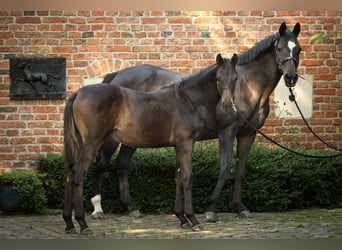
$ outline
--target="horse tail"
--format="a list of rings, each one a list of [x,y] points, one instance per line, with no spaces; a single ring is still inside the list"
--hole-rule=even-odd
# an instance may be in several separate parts
[[[102,82],[103,83],[110,83],[116,76],[118,72],[114,72],[107,74],[104,78]]]
[[[80,153],[80,149],[82,144],[82,140],[74,121],[73,110],[73,104],[77,96],[77,92],[73,94],[72,94],[67,101],[64,112],[64,149],[65,153],[64,154],[65,162],[68,167],[72,167],[78,158]]]

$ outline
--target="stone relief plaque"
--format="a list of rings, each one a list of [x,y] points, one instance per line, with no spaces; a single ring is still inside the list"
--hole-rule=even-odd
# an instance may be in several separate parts
[[[26,99],[62,99],[66,97],[66,58],[10,58],[10,76],[11,80],[10,85],[10,98],[15,100]]]

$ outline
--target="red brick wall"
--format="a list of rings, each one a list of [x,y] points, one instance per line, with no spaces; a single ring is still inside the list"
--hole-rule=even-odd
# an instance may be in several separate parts
[[[33,159],[51,152],[63,152],[63,111],[66,100],[51,100],[15,101],[9,100],[9,57],[67,57],[67,83],[68,95],[81,87],[85,79],[99,77],[109,72],[144,63],[151,63],[184,73],[193,73],[208,65],[212,64],[217,53],[221,52],[224,56],[231,56],[233,52],[242,53],[258,41],[276,32],[281,22],[286,21],[291,29],[296,22],[300,22],[302,26],[300,41],[303,49],[299,73],[313,75],[313,117],[308,121],[321,136],[333,145],[342,147],[342,104],[341,29],[341,11],[135,11],[131,12],[123,11],[0,11],[0,167],[0,171],[15,169],[33,169]],[[264,132],[293,146],[299,146],[307,148],[325,148],[307,130],[300,119],[276,119],[272,112],[266,126],[262,127]],[[339,37],[327,40],[323,44],[315,45],[307,41],[315,33],[339,29]],[[296,126],[300,133],[290,133],[288,129]]]

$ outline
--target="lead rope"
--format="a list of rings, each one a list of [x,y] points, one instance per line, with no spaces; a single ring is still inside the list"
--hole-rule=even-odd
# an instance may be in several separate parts
[[[271,138],[266,135],[257,128],[243,117],[242,117],[238,111],[236,111],[236,114],[248,125],[253,129],[260,134],[265,138],[274,144],[281,148],[290,152],[304,157],[313,158],[332,158],[340,156],[342,156],[342,153],[341,153],[334,155],[319,156],[315,155],[309,155],[298,152],[282,145],[277,142]]]
[[[312,134],[319,140],[328,147],[337,151],[342,151],[342,149],[340,149],[336,147],[330,145],[317,135],[310,126],[304,117],[304,116],[299,106],[293,93],[292,88],[289,88],[290,96],[290,101],[294,102],[298,111],[300,114],[304,122]]]

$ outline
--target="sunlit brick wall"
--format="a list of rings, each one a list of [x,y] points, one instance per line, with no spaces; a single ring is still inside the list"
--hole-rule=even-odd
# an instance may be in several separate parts
[[[308,120],[318,134],[333,145],[342,147],[342,104],[341,29],[341,11],[162,11],[0,11],[0,171],[17,170],[30,170],[34,168],[34,159],[49,153],[63,153],[63,113],[65,100],[9,100],[9,59],[16,57],[65,57],[67,61],[67,92],[68,96],[89,81],[99,81],[107,73],[135,65],[149,63],[187,74],[196,72],[213,63],[218,52],[229,58],[233,52],[242,53],[259,41],[277,32],[281,23],[285,20],[291,30],[296,22],[300,22],[302,30],[298,39],[302,46],[301,62],[298,73],[313,75],[313,117]],[[307,130],[300,119],[277,119],[272,111],[262,131],[294,147],[315,148],[325,148]],[[338,30],[337,36],[316,45],[307,41],[313,34]],[[294,127],[297,133],[290,133]],[[259,136],[257,141],[264,141]]]

